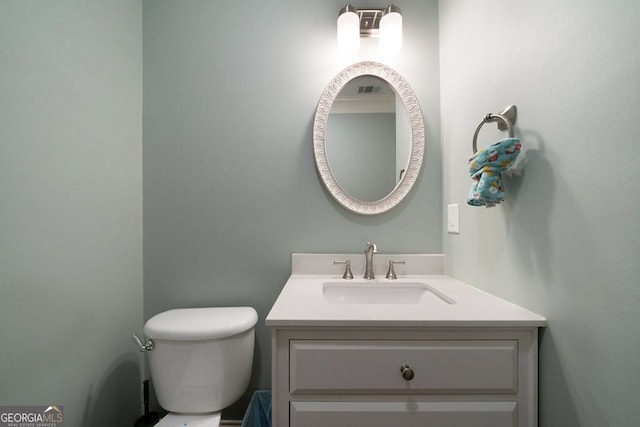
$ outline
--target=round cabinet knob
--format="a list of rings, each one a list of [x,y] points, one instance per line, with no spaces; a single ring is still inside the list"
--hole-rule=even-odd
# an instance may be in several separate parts
[[[400,368],[401,373],[403,378],[407,381],[411,381],[414,377],[414,373],[413,369],[409,366],[405,364],[403,364]]]

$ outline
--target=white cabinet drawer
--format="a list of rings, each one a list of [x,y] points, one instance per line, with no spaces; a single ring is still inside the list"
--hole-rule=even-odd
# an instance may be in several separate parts
[[[517,402],[512,402],[290,402],[290,427],[369,427],[373,426],[408,427],[418,426],[441,427],[517,427]]]
[[[428,341],[388,340],[291,340],[289,344],[290,362],[289,389],[290,395],[318,394],[517,394],[518,340],[440,340]],[[405,363],[415,372],[411,381],[403,379],[400,368]]]

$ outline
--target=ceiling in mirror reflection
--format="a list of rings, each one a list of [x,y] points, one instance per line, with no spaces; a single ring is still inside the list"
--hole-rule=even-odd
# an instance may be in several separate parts
[[[382,79],[378,77],[370,75],[365,75],[353,79],[344,86],[336,98],[331,109],[331,114],[360,113],[395,113],[396,107],[396,96],[394,90]]]

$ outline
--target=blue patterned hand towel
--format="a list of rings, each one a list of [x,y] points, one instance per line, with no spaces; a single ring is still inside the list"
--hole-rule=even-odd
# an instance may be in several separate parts
[[[490,207],[504,200],[504,188],[501,176],[502,172],[506,171],[514,162],[521,150],[521,144],[518,138],[506,138],[488,146],[479,151],[469,158],[469,170],[472,180],[472,184],[467,201],[469,205],[476,206],[485,206]]]

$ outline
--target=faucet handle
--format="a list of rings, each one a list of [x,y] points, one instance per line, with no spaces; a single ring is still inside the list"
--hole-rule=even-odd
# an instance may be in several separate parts
[[[345,271],[343,275],[343,279],[350,280],[354,278],[352,271],[351,272],[350,260],[347,260],[343,261],[334,261],[334,264],[345,264]]]
[[[385,277],[388,279],[394,280],[398,278],[395,272],[394,265],[395,264],[405,264],[405,261],[397,261],[389,260],[389,267],[387,273]]]

